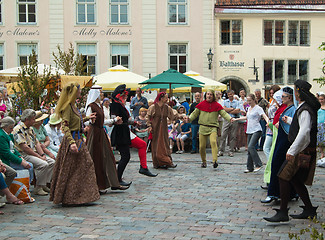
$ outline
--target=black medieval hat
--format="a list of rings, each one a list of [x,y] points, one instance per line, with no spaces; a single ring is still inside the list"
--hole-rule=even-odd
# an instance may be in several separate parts
[[[112,94],[112,97],[116,99],[119,96],[124,94],[128,95],[129,91],[130,93],[130,88],[126,88],[126,86],[127,85],[124,84],[120,85],[117,87],[116,88]]]
[[[306,81],[302,80],[296,80],[294,83],[295,87],[299,94],[302,101],[304,101],[312,107],[314,111],[317,111],[320,107],[321,106],[318,100],[310,91],[312,85]]]

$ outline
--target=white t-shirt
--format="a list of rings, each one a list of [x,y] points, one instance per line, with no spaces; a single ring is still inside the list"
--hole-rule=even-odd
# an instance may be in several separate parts
[[[262,116],[264,113],[263,109],[259,106],[257,105],[256,104],[254,108],[250,107],[249,108],[247,114],[247,128],[246,133],[248,134],[252,134],[258,131],[262,131],[261,125],[260,125],[259,121],[260,121]]]

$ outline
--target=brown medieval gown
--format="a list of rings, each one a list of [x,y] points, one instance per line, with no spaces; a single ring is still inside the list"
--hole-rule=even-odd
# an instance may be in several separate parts
[[[55,205],[60,203],[70,205],[79,204],[83,204],[95,201],[100,198],[99,191],[96,182],[96,178],[94,164],[85,143],[84,143],[81,135],[82,131],[82,120],[81,115],[76,106],[71,104],[66,109],[62,111],[62,129],[65,134],[58,153],[55,164],[52,177],[50,199]],[[74,142],[78,148],[78,153],[71,152],[70,147]],[[83,120],[89,120],[87,118]]]
[[[106,133],[103,127],[104,121],[104,114],[102,106],[101,106],[94,102],[89,105],[93,113],[96,113],[96,118],[95,122],[91,126],[90,131],[87,140],[87,144],[89,152],[93,160],[97,179],[97,183],[99,190],[104,190],[110,187],[118,187],[120,186],[117,175],[116,166],[116,162]]]
[[[149,107],[146,118],[148,126],[152,126],[152,138],[151,145],[152,159],[154,168],[165,167],[172,166],[173,165],[170,148],[169,147],[168,131],[167,118],[168,118],[172,121],[178,117],[177,110],[174,111],[169,105],[165,104],[161,107],[156,103]]]

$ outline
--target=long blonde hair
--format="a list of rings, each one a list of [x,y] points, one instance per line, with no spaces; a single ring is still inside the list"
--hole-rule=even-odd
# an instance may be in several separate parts
[[[62,91],[56,107],[55,110],[56,115],[57,113],[58,118],[61,118],[62,116],[62,111],[66,109],[70,104],[75,104],[76,99],[77,97],[77,93],[80,87],[81,86],[77,83],[72,83],[67,86],[64,87]]]

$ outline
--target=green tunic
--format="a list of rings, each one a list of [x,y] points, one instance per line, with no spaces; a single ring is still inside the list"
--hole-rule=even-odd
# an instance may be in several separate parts
[[[269,127],[272,131],[273,132],[272,145],[270,151],[269,157],[267,163],[264,173],[264,182],[268,184],[269,182],[270,184],[271,171],[271,167],[273,155],[276,143],[276,141],[278,133],[278,129],[271,123],[269,123]]]
[[[218,121],[219,115],[229,122],[230,122],[231,116],[223,109],[219,111],[210,112],[202,111],[197,108],[192,112],[192,113],[189,118],[190,118],[190,121],[194,121],[198,116],[199,118],[198,122],[200,126],[199,131],[200,134],[205,135],[209,135],[213,132],[217,132],[217,128],[219,127],[219,123]]]

